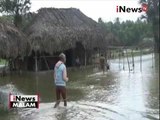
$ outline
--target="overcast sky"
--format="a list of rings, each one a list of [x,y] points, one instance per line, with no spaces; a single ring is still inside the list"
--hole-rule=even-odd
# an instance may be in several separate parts
[[[141,13],[117,13],[116,10],[116,6],[123,6],[135,8],[140,7],[140,5],[138,2],[138,0],[31,0],[32,5],[30,10],[35,12],[39,9],[43,7],[47,7],[64,8],[69,8],[71,7],[80,9],[84,14],[93,19],[96,21],[98,21],[98,18],[101,17],[103,21],[107,22],[110,21],[114,21],[116,17],[119,17],[121,22],[122,21],[131,20],[136,21],[138,17],[140,17],[143,12]]]

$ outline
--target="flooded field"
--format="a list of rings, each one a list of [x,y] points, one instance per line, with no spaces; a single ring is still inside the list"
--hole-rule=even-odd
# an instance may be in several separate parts
[[[159,120],[159,56],[155,54],[155,55],[150,54],[142,56],[142,69],[140,66],[140,57],[135,57],[135,66],[134,70],[131,66],[131,70],[129,73],[128,67],[128,63],[124,58],[124,64],[122,64],[122,60],[110,60],[110,70],[104,74],[100,71],[95,68],[70,70],[68,74],[70,79],[67,85],[67,92],[68,106],[64,108],[62,103],[58,108],[53,108],[55,101],[55,95],[53,77],[53,71],[36,73],[30,72],[22,72],[22,74],[13,74],[9,76],[5,77],[0,77],[0,120],[65,120]],[[8,97],[9,93],[16,94],[40,94],[40,109],[8,109]]]

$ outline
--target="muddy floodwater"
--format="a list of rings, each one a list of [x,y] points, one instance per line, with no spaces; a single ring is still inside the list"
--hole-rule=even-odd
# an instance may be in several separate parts
[[[66,107],[63,106],[62,101],[59,107],[53,108],[55,101],[55,97],[53,77],[53,71],[36,73],[30,72],[22,72],[20,75],[15,73],[11,75],[4,77],[0,77],[0,120],[158,120],[159,118],[159,56],[156,54],[150,54],[142,56],[142,64],[140,64],[140,57],[138,56],[134,58],[135,64],[134,69],[130,63],[130,71],[129,73],[128,64],[126,58],[119,61],[118,59],[113,60],[109,60],[110,70],[104,74],[96,68],[80,69],[75,69],[69,70],[68,74],[70,79],[67,85],[67,94],[68,106]],[[8,99],[9,93],[16,94],[21,94],[28,95],[40,93],[40,105],[39,109],[29,109],[25,108],[21,109],[8,109]],[[133,61],[130,57],[129,62]]]

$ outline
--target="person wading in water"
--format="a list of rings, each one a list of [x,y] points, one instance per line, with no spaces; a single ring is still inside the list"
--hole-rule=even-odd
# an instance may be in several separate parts
[[[61,53],[59,56],[59,60],[56,64],[54,68],[54,78],[56,89],[56,102],[54,106],[55,109],[59,104],[60,102],[60,96],[62,96],[64,102],[64,106],[67,106],[66,95],[66,82],[69,80],[67,76],[67,72],[65,64],[66,60],[66,58],[65,54]]]

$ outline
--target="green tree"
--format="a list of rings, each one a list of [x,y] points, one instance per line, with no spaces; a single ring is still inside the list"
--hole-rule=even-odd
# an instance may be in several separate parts
[[[1,0],[0,3],[0,11],[1,13],[9,15],[14,16],[14,22],[15,26],[20,28],[22,24],[22,16],[26,14],[28,12],[29,12],[31,5],[30,0]]]
[[[112,32],[114,35],[115,36],[117,37],[119,42],[117,43],[121,43],[118,45],[129,46],[135,46],[140,44],[144,38],[152,38],[153,36],[151,28],[151,24],[146,21],[142,21],[139,19],[135,22],[128,20],[124,22],[124,21],[120,23],[119,19],[116,18],[116,19],[114,23],[110,22],[105,23],[105,27],[106,27],[108,31]]]
[[[159,38],[159,0],[140,0],[140,2],[141,4],[146,3],[148,4],[148,12],[147,10],[146,14],[145,14],[141,17],[144,18],[148,20],[148,22],[151,22],[152,24],[152,28],[154,36],[155,44],[155,52],[160,52],[160,48],[159,41],[160,43]]]

